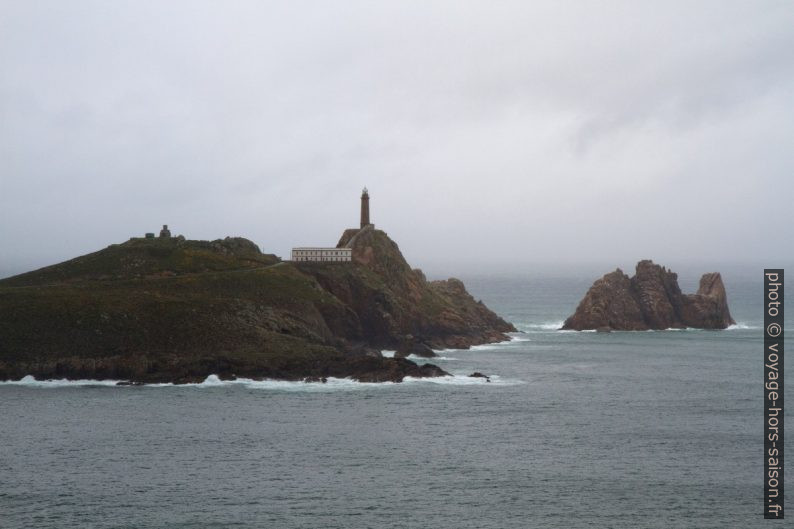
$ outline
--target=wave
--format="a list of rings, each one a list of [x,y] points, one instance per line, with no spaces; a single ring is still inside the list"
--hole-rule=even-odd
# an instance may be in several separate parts
[[[426,360],[430,361],[435,360],[458,360],[457,358],[449,357],[441,355],[434,357],[427,358],[411,354],[406,357],[406,358],[413,361],[420,360]],[[394,358],[396,351],[390,350],[382,350],[381,355],[386,358]],[[442,350],[433,350],[437,353]]]
[[[738,322],[734,324],[729,326],[724,330],[758,330],[762,329],[762,326],[752,325],[747,324],[743,322]]]
[[[418,383],[425,384],[450,385],[458,385],[462,386],[477,385],[513,386],[526,383],[522,380],[516,379],[507,379],[503,378],[498,375],[489,375],[490,383],[487,379],[479,377],[472,377],[465,375],[448,375],[450,376],[423,378],[405,377],[403,384],[414,384]]]
[[[700,332],[711,331],[711,329],[688,327],[683,328],[652,329],[644,331],[612,331],[615,332]],[[754,326],[743,323],[740,322],[729,326],[722,330],[751,330],[762,329],[762,326]]]
[[[432,361],[439,360],[445,361],[446,360],[458,360],[458,358],[444,356],[440,355],[433,357],[423,357],[412,354],[405,357],[408,359],[414,361],[420,360],[432,362]]]
[[[710,331],[708,329],[689,327],[683,328],[650,329],[640,330],[611,330],[610,334],[619,333],[640,333],[644,332],[649,333],[655,333],[660,332],[664,333],[669,332],[699,332]],[[741,323],[738,323],[730,326],[723,330],[751,330],[760,329],[763,327],[757,326],[753,326]],[[598,331],[594,329],[587,329],[582,331],[572,330],[559,330],[560,333],[594,333]]]
[[[17,381],[0,381],[0,385],[9,385],[34,387],[53,388],[75,386],[117,386],[120,380],[99,380],[85,379],[75,380],[59,379],[37,380],[32,375],[28,375]]]
[[[526,333],[531,333],[550,332],[559,331],[563,324],[564,320],[536,323],[518,323],[516,326]]]
[[[435,360],[458,360],[457,358],[442,356],[444,355],[429,358],[418,356],[413,354],[409,354],[406,358],[413,361],[420,360],[426,360],[430,361]],[[381,355],[386,358],[394,358],[396,351],[390,350],[382,350]]]
[[[332,391],[358,389],[364,389],[370,387],[378,387],[384,383],[370,383],[360,382],[347,378],[327,378],[325,383],[318,382],[276,380],[271,379],[257,380],[246,378],[238,378],[234,380],[221,380],[217,375],[211,374],[203,381],[199,383],[183,384],[179,385],[170,383],[146,385],[148,387],[185,387],[204,388],[237,387],[266,390],[323,392]],[[388,382],[384,384],[394,384]]]
[[[565,320],[559,320],[559,321],[543,323],[540,324],[530,325],[530,327],[537,328],[544,330],[559,330],[563,325]]]
[[[17,381],[3,381],[0,385],[20,386],[40,388],[87,387],[116,387],[120,389],[137,388],[206,388],[239,387],[254,389],[284,391],[320,392],[385,388],[397,386],[401,383],[389,382],[361,382],[347,378],[328,378],[325,383],[318,382],[290,381],[266,379],[261,381],[244,378],[232,380],[221,380],[217,375],[211,374],[201,383],[178,384],[168,383],[146,384],[142,386],[118,386],[118,380],[36,380],[33,376],[29,375]],[[453,385],[472,385],[488,383],[485,379],[469,377],[465,375],[448,375],[450,376],[421,378],[405,377],[402,385],[430,384]],[[519,380],[503,379],[497,375],[492,375],[490,384],[501,385],[513,385],[523,383]]]
[[[500,342],[485,344],[471,346],[469,349],[455,350],[458,351],[477,351],[497,349],[502,347],[506,344],[511,343],[508,341]]]
[[[266,380],[259,381],[241,378],[227,381],[221,380],[215,375],[210,375],[203,382],[196,384],[187,384],[181,385],[203,388],[211,388],[237,385],[255,389],[314,391],[324,391],[379,388],[385,388],[403,385],[430,384],[453,385],[470,385],[488,383],[485,379],[458,374],[439,377],[405,377],[402,383],[388,382],[361,382],[346,378],[328,378],[325,383],[317,382]],[[490,376],[491,384],[502,385],[513,385],[523,383],[521,380],[503,379],[497,375]],[[161,386],[173,386],[173,384],[164,384]]]

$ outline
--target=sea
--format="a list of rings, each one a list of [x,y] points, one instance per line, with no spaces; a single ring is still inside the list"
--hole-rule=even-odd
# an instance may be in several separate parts
[[[433,362],[453,376],[378,385],[331,378],[326,384],[276,381],[220,381],[212,375],[200,385],[121,387],[110,381],[37,381],[31,378],[0,385],[0,527],[4,529],[69,528],[495,528],[728,528],[783,527],[785,523],[763,520],[762,268],[739,267],[722,271],[736,325],[724,331],[686,330],[599,333],[559,331],[563,319],[571,314],[593,280],[609,270],[550,270],[461,275],[470,292],[521,330],[502,343],[439,352]],[[683,291],[695,291],[700,271],[679,273]],[[477,371],[490,376],[490,381],[467,376]]]

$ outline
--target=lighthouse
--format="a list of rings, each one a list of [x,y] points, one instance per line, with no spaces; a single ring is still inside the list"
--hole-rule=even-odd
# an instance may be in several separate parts
[[[369,206],[369,196],[367,188],[364,187],[361,195],[360,228],[350,228],[345,230],[336,247],[292,247],[291,260],[296,262],[300,261],[323,262],[334,262],[351,263],[353,248],[352,243],[360,233],[364,232],[366,227],[371,229],[365,231],[368,232],[374,228],[374,224],[370,223]]]
[[[370,225],[369,206],[369,196],[368,191],[366,187],[364,187],[361,197],[361,211],[360,226],[362,229],[369,225]]]

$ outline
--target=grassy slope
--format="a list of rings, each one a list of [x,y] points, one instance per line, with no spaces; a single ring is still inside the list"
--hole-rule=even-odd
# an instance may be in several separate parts
[[[0,378],[16,378],[31,373],[46,377],[123,378],[146,381],[197,380],[210,373],[293,378],[360,373],[361,379],[394,380],[409,372],[416,374],[417,365],[346,354],[345,350],[362,346],[393,347],[409,335],[437,347],[460,347],[501,339],[508,325],[484,307],[477,306],[460,283],[439,288],[407,265],[395,243],[379,230],[366,230],[354,250],[355,263],[284,263],[243,239],[200,241],[136,239],[69,261],[0,281]]]
[[[228,364],[237,371],[270,372],[275,376],[300,366],[338,357],[341,353],[333,344],[334,337],[324,320],[345,320],[346,309],[339,301],[293,267],[243,245],[187,241],[134,240],[77,259],[0,281],[0,376],[13,365],[39,364],[56,371],[106,369],[119,378],[137,377],[164,370],[163,363],[186,364],[184,372],[201,371],[201,364]]]
[[[116,244],[99,251],[41,269],[0,280],[0,286],[16,286],[39,285],[89,280],[113,280],[160,275],[172,275],[253,268],[271,265],[280,261],[275,256],[261,253],[258,248],[249,241],[229,238],[216,241],[188,241],[177,238],[165,239],[132,239],[122,244]]]

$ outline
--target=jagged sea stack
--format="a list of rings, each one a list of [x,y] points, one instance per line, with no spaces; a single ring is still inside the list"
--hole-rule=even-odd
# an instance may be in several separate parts
[[[565,321],[562,328],[568,330],[640,330],[678,328],[724,329],[735,323],[730,314],[724,285],[719,272],[707,273],[702,276],[697,294],[682,294],[677,281],[677,274],[646,259],[637,263],[635,276],[630,278],[618,268],[595,282],[580,303],[574,314]]]

